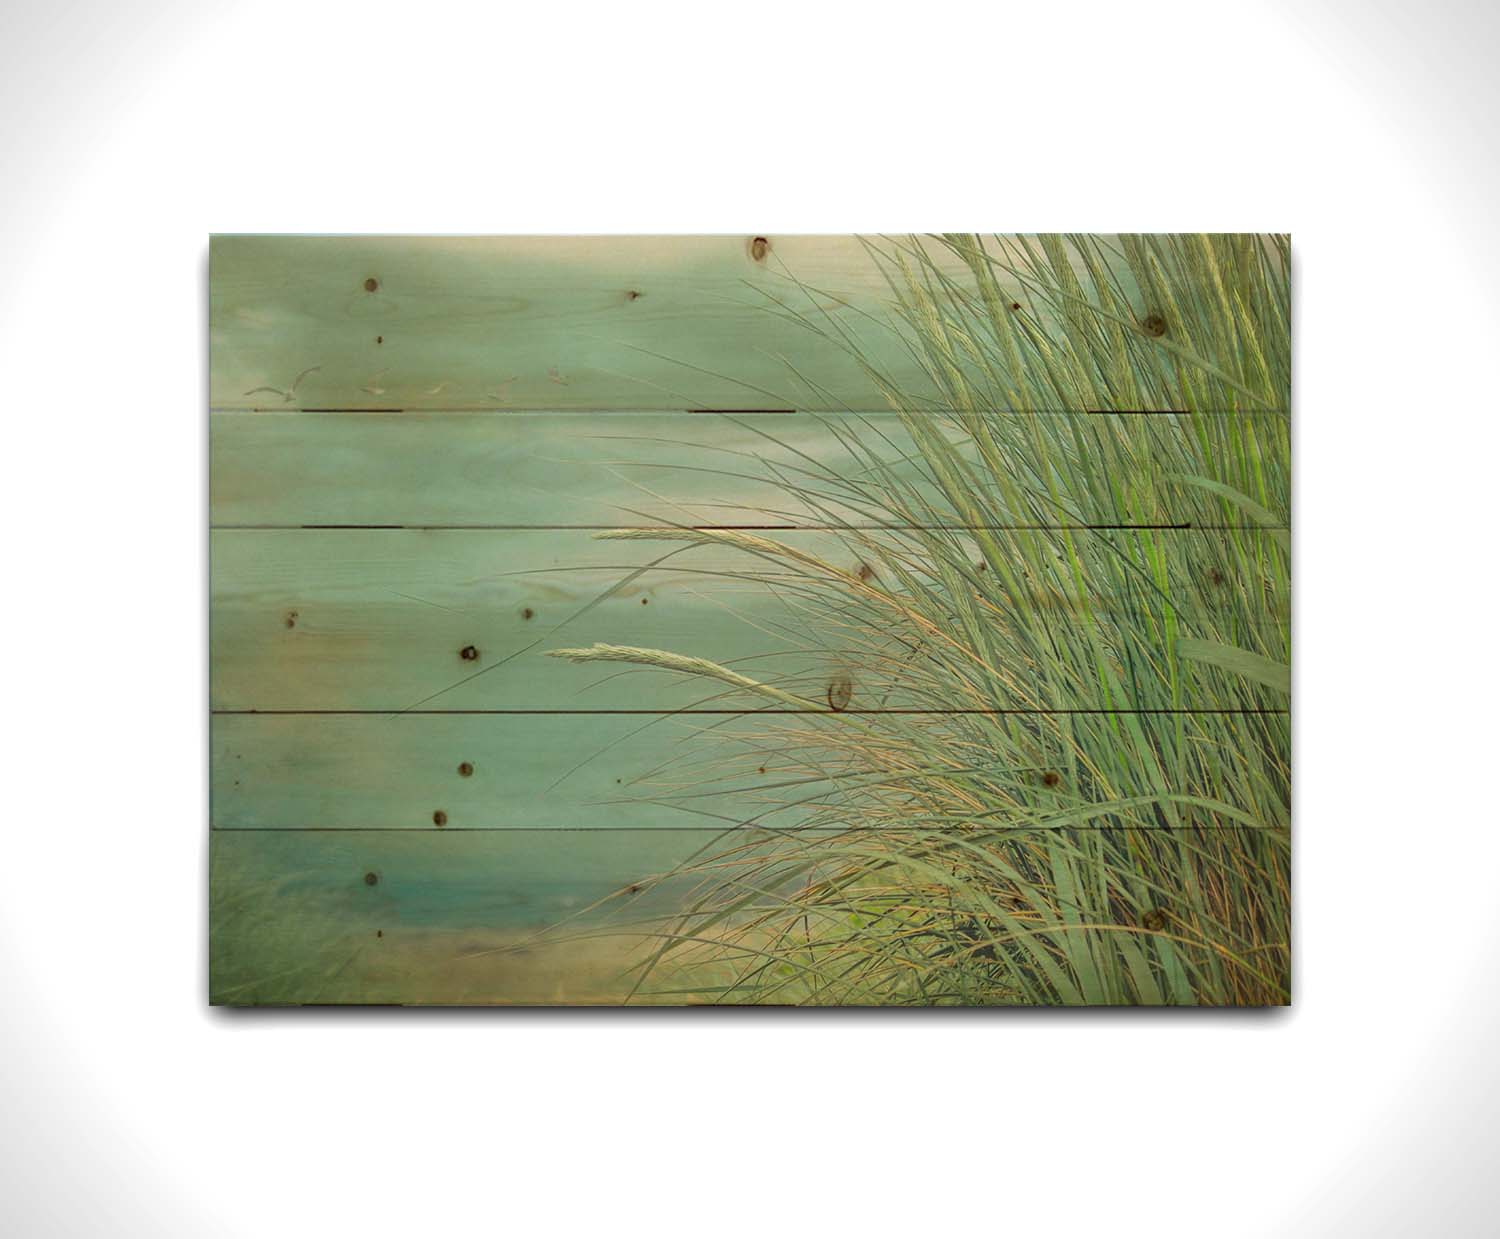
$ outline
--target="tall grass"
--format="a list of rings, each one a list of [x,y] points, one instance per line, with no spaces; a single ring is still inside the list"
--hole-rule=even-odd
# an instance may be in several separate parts
[[[659,926],[635,983],[643,990],[733,1002],[1266,1004],[1290,994],[1289,250],[1284,238],[1170,237],[988,239],[951,236],[870,243],[891,290],[888,318],[826,314],[827,291],[799,286],[770,308],[805,325],[812,344],[855,356],[900,419],[901,443],[858,409],[825,420],[858,467],[831,469],[762,431],[786,495],[831,532],[826,545],[730,530],[618,530],[601,536],[735,548],[804,614],[809,641],[859,672],[863,704],[902,712],[844,710],[839,688],[809,677],[768,680],[698,657],[618,645],[552,652],[579,660],[622,662],[695,677],[788,714],[767,738],[792,803],[806,786],[799,829],[765,830],[748,821],[670,876],[694,887],[681,912]],[[894,332],[926,381],[898,383],[872,360],[874,332]]]

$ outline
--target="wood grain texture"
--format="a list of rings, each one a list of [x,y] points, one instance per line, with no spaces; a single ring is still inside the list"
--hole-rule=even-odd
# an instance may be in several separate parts
[[[932,700],[914,687],[898,635],[883,662],[839,635],[838,617],[800,597],[789,579],[785,593],[766,587],[775,574],[761,558],[728,547],[692,547],[651,569],[676,544],[603,541],[577,530],[225,530],[212,535],[211,699],[215,710],[670,710],[695,707],[761,709],[763,697],[713,681],[654,670],[576,665],[546,656],[546,650],[606,643],[664,649],[714,660],[822,703],[836,680],[850,681],[853,708],[1086,708],[1116,706],[1094,682],[1065,685],[1021,667],[982,700]],[[1271,535],[1252,531],[1080,532],[1072,536],[1105,540],[1123,555],[1142,555],[1155,538],[1190,544],[1199,565],[1192,579],[1172,583],[1175,621],[1182,636],[1288,621],[1285,600],[1267,599],[1242,616],[1243,596],[1214,581],[1231,540],[1263,542]],[[1030,601],[1061,625],[1084,625],[1083,600],[1095,611],[1139,614],[1151,597],[1112,598],[1084,583],[1085,593],[1040,593]],[[856,572],[861,553],[834,532],[776,534],[780,541]],[[1061,535],[1051,530],[1014,534],[1041,555],[1062,555]],[[1160,657],[1168,658],[1166,628],[1162,628]]]
[[[811,332],[777,314],[777,302],[795,299],[799,311],[838,316],[910,384],[924,383],[906,352],[867,317],[888,294],[883,278],[857,239],[846,237],[719,237],[291,237],[217,236],[211,243],[211,404],[218,408],[577,408],[586,409],[883,407],[884,401],[852,358],[830,353],[811,376],[822,392],[798,381],[785,359],[806,351]],[[820,292],[802,294],[788,272]]]
[[[401,525],[406,526],[558,526],[891,524],[895,518],[867,498],[876,462],[927,505],[943,511],[943,498],[916,463],[919,450],[897,414],[740,416],[674,413],[594,415],[553,412],[413,413],[220,413],[211,417],[211,516],[217,526]],[[1042,478],[1032,479],[1035,504],[1010,522],[1038,524],[1244,524],[1244,516],[1206,491],[1176,479],[1157,463],[1186,436],[1206,435],[1224,452],[1249,451],[1265,457],[1285,445],[1290,425],[1284,415],[1207,414],[1195,416],[1076,415],[1076,455],[1114,478],[1114,495],[1085,509],[1061,511],[1047,503]],[[975,459],[974,439],[953,419],[934,419],[962,459]],[[788,492],[787,482],[806,488],[806,496]]]

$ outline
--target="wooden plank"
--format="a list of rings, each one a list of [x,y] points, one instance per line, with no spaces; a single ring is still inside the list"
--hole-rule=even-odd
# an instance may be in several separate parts
[[[859,238],[820,236],[592,237],[411,237],[219,236],[212,239],[210,265],[211,405],[218,408],[443,409],[531,408],[620,409],[885,408],[885,392],[853,355],[850,345],[912,401],[937,394],[916,356],[890,329],[891,292],[876,262]],[[973,288],[964,263],[939,244],[906,239],[902,246],[924,245],[938,270]],[[1029,294],[1010,273],[996,266],[997,295],[1020,309]],[[1170,374],[1175,353],[1162,347],[1159,372]]]
[[[951,511],[916,460],[918,449],[898,414],[739,416],[675,413],[595,415],[556,413],[288,413],[216,413],[211,420],[211,520],[218,526],[392,525],[413,526],[587,526],[899,523],[902,516],[872,502],[870,485],[876,463],[927,505],[936,520]],[[1004,496],[981,492],[985,506],[1011,524],[1243,524],[1243,517],[1207,491],[1175,479],[1171,464],[1189,436],[1204,435],[1219,455],[1248,448],[1263,458],[1285,459],[1289,425],[1284,415],[1208,415],[1194,416],[1075,415],[1070,458],[1113,480],[1114,492],[1085,510],[1062,512],[1047,503],[1043,479],[1015,477],[1033,500],[1029,510],[1010,511]],[[961,459],[976,461],[974,438],[951,419],[938,419],[939,429]]]
[[[1046,751],[1064,764],[1063,726],[1049,719],[1057,745],[1041,749],[1033,765],[1010,769],[988,758],[981,730],[965,717],[868,715],[830,714],[634,715],[568,714],[516,715],[217,715],[212,724],[212,824],[219,829],[395,830],[801,828],[881,822],[880,803],[899,792],[913,768],[935,765],[982,771],[987,797],[1007,806],[1014,822],[1049,821],[1059,813],[1119,799],[1113,786],[1096,782],[1083,789],[1054,771],[1050,787]],[[1109,812],[1100,824],[1149,827],[1154,821],[1147,806]],[[1202,718],[1180,719],[1185,745],[1208,741]],[[914,726],[931,737],[927,754],[912,748]]]
[[[211,243],[211,405],[222,408],[764,408],[884,406],[884,400],[852,358],[822,348],[812,377],[825,389],[821,397],[797,380],[785,358],[807,355],[813,332],[781,317],[770,298],[795,298],[800,311],[832,315],[865,337],[871,350],[915,388],[927,388],[904,349],[862,317],[888,295],[885,282],[855,237],[682,237],[406,237],[216,236]],[[825,294],[801,295],[788,271]]]
[[[220,831],[211,838],[210,1001],[219,1004],[571,1004],[712,1001],[700,971],[689,994],[678,991],[670,964],[650,977],[644,993],[631,995],[640,967],[658,943],[651,933],[672,926],[680,909],[704,890],[704,874],[664,879],[676,867],[731,847],[722,832],[660,830],[425,832],[383,831]],[[1170,918],[1174,909],[1194,906],[1192,892],[1158,878],[1137,906],[1115,905],[1106,912],[1125,936],[1156,954],[1161,993],[1152,1001],[1192,1001],[1192,993],[1173,992],[1161,951],[1184,950],[1193,942]],[[1234,943],[1247,971],[1279,972],[1271,952],[1285,953],[1289,925],[1277,921],[1253,929],[1264,940]],[[1050,833],[1046,839],[1068,845],[1089,835],[1112,834],[1128,852],[1142,853],[1153,839],[1170,847],[1174,831],[1087,832],[1075,829]],[[1266,856],[1265,891],[1288,885],[1285,843],[1255,849]],[[1188,851],[1205,846],[1203,832],[1189,832]]]
[[[755,554],[722,546],[692,547],[649,569],[678,543],[600,540],[584,530],[228,530],[212,534],[211,698],[216,710],[668,710],[689,707],[764,708],[764,697],[696,676],[559,661],[546,650],[603,643],[661,649],[714,660],[822,703],[840,682],[848,687],[843,706],[1075,708],[1115,705],[1096,684],[1066,685],[1015,667],[996,698],[940,702],[913,695],[909,653],[894,629],[883,654],[846,636],[824,601],[813,604]],[[1233,541],[1265,542],[1269,535],[1244,531],[1163,530],[1148,533],[1086,531],[1069,537],[1106,542],[1111,554],[1141,556],[1154,539],[1179,539],[1192,549],[1193,579],[1168,582],[1180,636],[1217,636],[1287,622],[1285,593],[1262,595],[1225,587]],[[782,543],[858,573],[862,544],[832,532],[776,534]],[[1079,625],[1078,598],[1085,597],[1100,612],[1136,613],[1140,599],[1121,602],[1095,591],[1081,596],[1039,592],[1028,604],[1048,608],[1058,626]],[[1064,535],[1051,531],[1013,531],[1010,544],[1038,557],[1065,555]]]

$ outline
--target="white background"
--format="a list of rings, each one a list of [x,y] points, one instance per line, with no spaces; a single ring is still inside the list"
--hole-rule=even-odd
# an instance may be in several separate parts
[[[10,1],[0,16],[0,441],[3,445],[5,794],[0,822],[0,1229],[11,1235],[841,1234],[1376,1235],[1495,1233],[1500,835],[1494,790],[1496,394],[1496,6],[1480,3],[711,5],[136,3]],[[222,1013],[205,1007],[205,253],[209,231],[888,231],[937,228],[1290,230],[1295,236],[1297,329],[1297,962],[1294,1009],[1279,1013]]]

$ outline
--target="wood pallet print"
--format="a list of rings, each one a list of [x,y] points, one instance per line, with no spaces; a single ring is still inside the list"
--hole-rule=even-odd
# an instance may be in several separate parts
[[[217,1004],[1269,1005],[1290,1001],[1290,246],[1284,235],[943,237],[214,237],[210,249],[211,786],[210,999]]]

